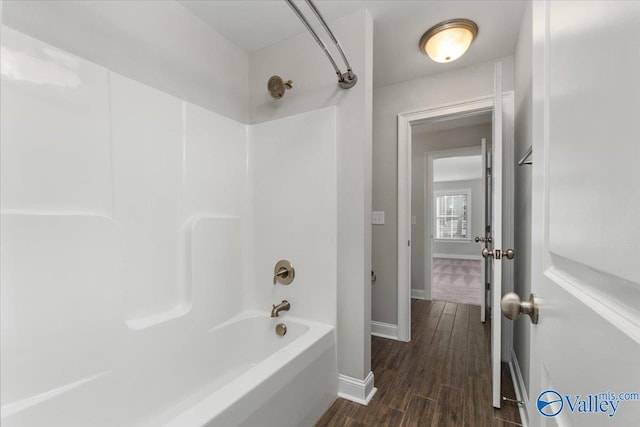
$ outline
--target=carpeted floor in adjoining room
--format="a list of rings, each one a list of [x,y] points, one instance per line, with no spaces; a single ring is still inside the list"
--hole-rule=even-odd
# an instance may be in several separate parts
[[[432,298],[436,300],[475,305],[480,305],[481,301],[481,290],[482,286],[481,271],[481,260],[471,260],[444,258],[433,258],[433,265]]]

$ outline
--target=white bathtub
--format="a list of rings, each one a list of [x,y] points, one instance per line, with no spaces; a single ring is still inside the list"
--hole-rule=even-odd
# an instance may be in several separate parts
[[[205,426],[261,426],[312,426],[337,395],[337,379],[335,334],[332,326],[289,317],[286,312],[281,318],[271,319],[263,313],[245,312],[227,322],[202,334],[196,339],[191,336],[179,342],[141,335],[123,348],[128,350],[120,354],[119,368],[91,375],[51,391],[2,406],[2,425],[6,427],[21,426],[169,426],[174,427]],[[286,323],[288,331],[284,337],[276,336],[275,327],[277,323]]]

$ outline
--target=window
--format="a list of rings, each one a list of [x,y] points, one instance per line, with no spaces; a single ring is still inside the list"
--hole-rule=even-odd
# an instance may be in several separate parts
[[[464,190],[457,190],[437,192],[435,195],[436,201],[435,205],[436,209],[435,222],[436,239],[451,240],[468,240],[471,233],[469,220],[470,216],[471,198],[471,192],[468,188]]]

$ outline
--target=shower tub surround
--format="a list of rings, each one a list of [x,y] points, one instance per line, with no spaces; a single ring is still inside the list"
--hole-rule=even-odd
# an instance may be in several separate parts
[[[1,413],[3,426],[52,425],[78,426],[213,425],[312,425],[337,394],[336,340],[336,110],[334,106],[251,126],[224,117],[144,85],[2,25],[1,230]],[[297,271],[291,286],[272,286],[273,266],[278,259],[291,259]],[[270,305],[284,299],[291,302],[291,311],[269,319]],[[289,327],[285,337],[277,336],[274,329],[281,321]]]

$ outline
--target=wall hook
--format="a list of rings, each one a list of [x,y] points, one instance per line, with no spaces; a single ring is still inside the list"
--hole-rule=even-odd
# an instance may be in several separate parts
[[[525,165],[531,165],[532,163],[532,157],[531,159],[532,153],[532,146],[530,146],[526,153],[518,163],[519,166]]]

